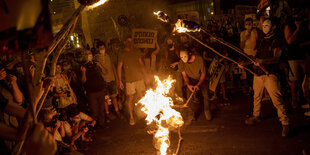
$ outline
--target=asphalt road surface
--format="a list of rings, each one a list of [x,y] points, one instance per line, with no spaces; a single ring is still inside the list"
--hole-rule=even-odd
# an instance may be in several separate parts
[[[276,114],[276,110],[270,101],[263,102],[262,111],[263,121],[258,124],[252,125],[248,125],[244,124],[244,120],[251,114],[252,108],[252,98],[241,93],[237,93],[231,96],[230,105],[222,105],[221,101],[216,101],[212,103],[214,118],[212,121],[206,121],[203,113],[194,121],[182,131],[183,140],[180,149],[179,154],[184,155],[279,155],[304,155],[310,153],[310,118],[303,115],[306,110],[298,109],[290,110],[291,128],[291,133],[290,137],[281,137],[281,125]],[[147,133],[147,127],[145,121],[141,120],[137,122],[135,126],[130,126],[127,120],[116,119],[109,123],[103,128],[98,128],[95,134],[93,143],[89,145],[89,150],[83,153],[93,155],[156,155],[156,150],[153,145],[153,137]],[[168,154],[172,154],[176,151],[178,140],[178,134],[174,132],[170,137],[170,146],[168,150]]]

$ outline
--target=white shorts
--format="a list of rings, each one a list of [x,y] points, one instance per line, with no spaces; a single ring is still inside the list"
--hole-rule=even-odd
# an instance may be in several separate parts
[[[143,80],[138,80],[140,81],[130,82],[126,82],[126,94],[129,95],[133,95],[137,92],[142,93],[145,91],[145,84]]]

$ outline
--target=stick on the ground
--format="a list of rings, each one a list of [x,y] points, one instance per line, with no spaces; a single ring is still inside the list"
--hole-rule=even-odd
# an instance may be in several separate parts
[[[188,105],[189,103],[196,91],[196,89],[194,89],[194,90],[191,94],[189,98],[188,98],[186,102],[183,106],[184,107],[188,107]]]
[[[178,145],[175,155],[178,155],[179,150],[181,145],[181,143],[183,139],[182,135],[181,134],[181,129],[179,126],[178,131],[178,137],[179,135]]]
[[[194,89],[194,90],[191,94],[187,100],[185,104],[181,105],[174,105],[171,107],[178,108],[187,108],[189,103],[196,91],[196,89]]]

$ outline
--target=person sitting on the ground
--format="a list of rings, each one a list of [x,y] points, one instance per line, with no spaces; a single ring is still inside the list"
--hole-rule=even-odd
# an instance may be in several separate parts
[[[86,138],[85,135],[88,132],[89,128],[93,128],[95,126],[96,122],[93,118],[82,112],[74,105],[71,105],[69,111],[67,111],[67,121],[64,122],[64,126],[67,136],[70,137],[71,141],[71,144],[74,145],[75,141],[79,138],[81,137],[81,140],[84,141],[89,142],[93,140],[90,138]]]

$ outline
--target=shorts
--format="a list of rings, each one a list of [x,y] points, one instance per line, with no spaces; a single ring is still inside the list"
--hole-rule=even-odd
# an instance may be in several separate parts
[[[300,73],[299,67],[301,67],[301,69],[302,69],[304,73],[306,73],[305,66],[306,68],[305,64],[305,60],[289,60],[288,63],[289,61],[289,65],[291,69],[291,71],[289,71],[289,80],[291,81],[295,81],[299,79],[299,77],[298,77]]]
[[[117,92],[116,83],[115,81],[110,81],[112,82],[108,82],[104,83],[106,84],[106,89],[107,95],[109,95],[111,97],[116,97],[117,96]]]
[[[143,80],[138,80],[140,81],[130,82],[126,82],[126,94],[128,95],[132,95],[136,93],[136,91],[139,92],[144,92],[145,90],[145,85]]]

